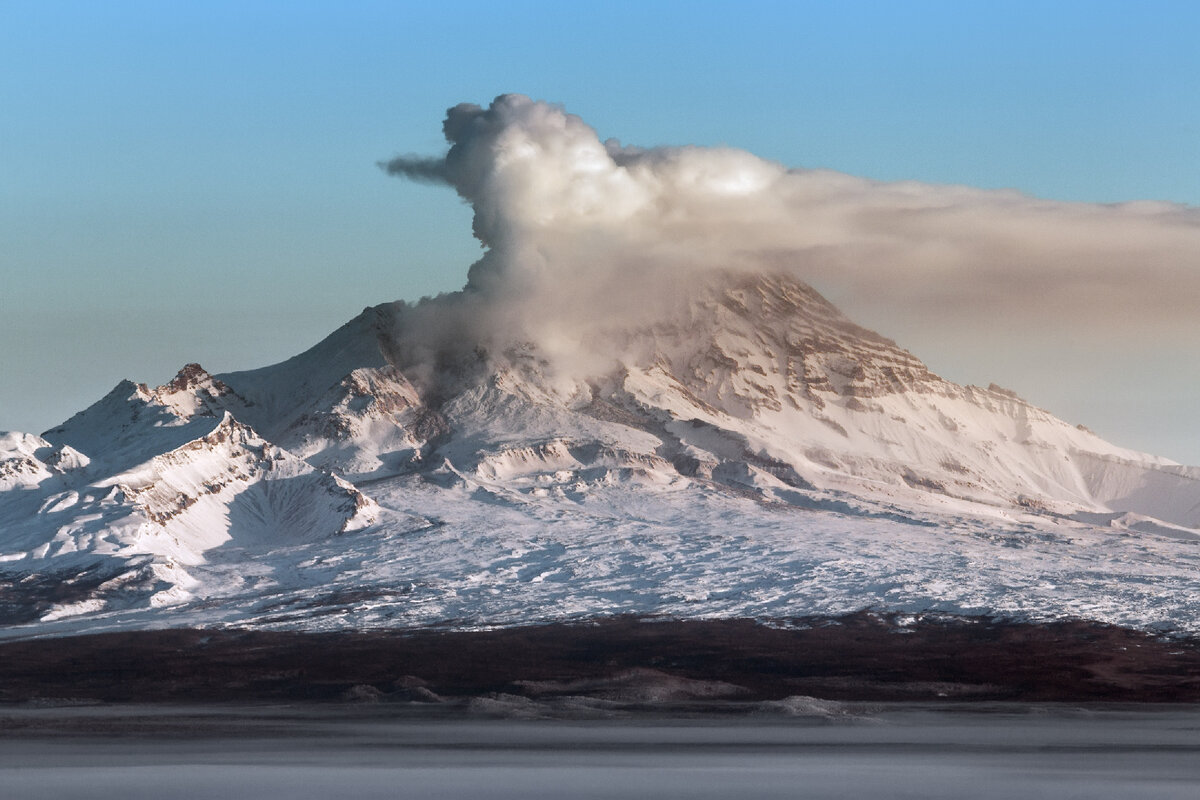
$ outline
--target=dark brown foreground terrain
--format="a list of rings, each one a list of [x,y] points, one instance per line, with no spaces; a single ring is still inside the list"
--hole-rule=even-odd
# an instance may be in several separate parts
[[[495,696],[536,698],[583,697],[637,704],[776,700],[799,695],[836,700],[920,700],[1200,702],[1200,640],[1170,638],[1082,621],[1034,624],[933,616],[902,626],[889,616],[862,613],[834,619],[810,619],[769,626],[746,620],[668,621],[619,618],[576,624],[552,624],[476,632],[423,631],[338,633],[254,632],[227,630],[167,630],[35,639],[0,644],[0,702],[57,701],[150,702],[383,700],[428,702]]]

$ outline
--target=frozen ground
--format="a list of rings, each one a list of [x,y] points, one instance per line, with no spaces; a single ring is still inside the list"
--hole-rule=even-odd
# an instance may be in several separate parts
[[[331,630],[434,625],[466,629],[539,621],[578,619],[617,614],[771,618],[852,612],[863,608],[1013,616],[1022,619],[1084,618],[1133,627],[1196,632],[1200,611],[1194,576],[1200,573],[1200,544],[1195,539],[1063,520],[1009,522],[945,516],[894,518],[881,508],[870,514],[838,514],[763,502],[722,491],[672,490],[669,485],[648,493],[625,487],[594,487],[574,500],[477,485],[435,486],[416,476],[380,481],[368,487],[382,509],[383,524],[367,530],[288,546],[224,545],[208,551],[204,563],[187,566],[193,597],[170,607],[120,606],[79,617],[6,628],[5,636],[169,626],[241,625],[267,629]]]
[[[69,797],[196,800],[207,798],[469,798],[866,798],[1034,798],[1112,800],[1131,798],[1194,798],[1200,790],[1200,713],[1193,708],[1168,710],[1097,710],[1051,706],[991,706],[967,710],[897,706],[845,706],[841,715],[557,722],[423,719],[361,710],[130,708],[0,710],[0,782],[7,796],[32,799]]]

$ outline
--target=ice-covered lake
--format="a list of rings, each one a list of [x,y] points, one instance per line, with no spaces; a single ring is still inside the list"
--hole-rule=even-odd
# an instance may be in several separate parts
[[[680,718],[637,716],[622,719],[530,720],[419,717],[395,708],[140,708],[0,709],[0,796],[7,798],[235,799],[372,798],[1042,798],[1091,800],[1200,797],[1200,709],[978,706],[971,709],[892,706],[842,706],[834,715],[789,717],[780,715]]]

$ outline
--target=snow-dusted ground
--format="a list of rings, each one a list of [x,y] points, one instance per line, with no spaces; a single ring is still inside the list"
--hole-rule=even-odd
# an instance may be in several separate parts
[[[444,487],[408,476],[368,486],[382,507],[383,523],[367,530],[288,546],[222,544],[189,568],[192,598],[168,607],[99,610],[84,617],[10,628],[6,635],[94,631],[118,628],[225,624],[312,630],[423,625],[470,628],[615,614],[780,618],[865,608],[1009,615],[1024,619],[1079,617],[1139,627],[1200,631],[1199,538],[1029,517],[1014,524],[942,515],[892,520],[882,508],[873,516],[805,510],[735,495],[722,488],[658,487],[653,493],[625,486],[596,489],[569,501],[466,482]]]

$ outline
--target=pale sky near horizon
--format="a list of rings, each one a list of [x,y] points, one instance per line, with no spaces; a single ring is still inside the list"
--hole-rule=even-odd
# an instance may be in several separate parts
[[[826,168],[882,181],[910,180],[1012,189],[1047,199],[1093,203],[1151,200],[1200,206],[1200,3],[1182,2],[829,2],[612,2],[601,5],[550,3],[84,2],[0,0],[0,429],[43,431],[97,399],[124,377],[157,385],[192,360],[217,373],[273,363],[310,346],[366,306],[460,288],[480,249],[470,235],[470,211],[446,188],[389,180],[375,164],[400,153],[443,153],[441,126],[446,107],[515,91],[560,104],[608,137],[633,145],[729,145],[792,167]],[[1071,422],[1082,422],[1116,443],[1200,465],[1200,368],[1190,330],[1165,335],[1125,320],[1129,345],[1102,358],[1070,329],[1034,337],[1020,330],[988,342],[928,318],[856,304],[854,296],[832,296],[856,321],[895,339],[950,380],[1002,384]]]

